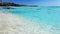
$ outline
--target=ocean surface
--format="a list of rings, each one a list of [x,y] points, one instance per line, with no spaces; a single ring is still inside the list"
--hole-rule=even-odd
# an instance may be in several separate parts
[[[41,26],[41,28],[45,30],[48,30],[53,33],[49,33],[50,34],[60,34],[60,6],[40,6],[38,7],[11,7],[15,9],[10,9],[0,8],[0,11],[5,11],[19,16],[22,16],[27,19],[36,23],[37,24],[39,25],[36,27]],[[39,30],[41,30],[40,28]],[[44,32],[42,33],[44,34]],[[49,34],[47,33],[45,33],[47,34]]]

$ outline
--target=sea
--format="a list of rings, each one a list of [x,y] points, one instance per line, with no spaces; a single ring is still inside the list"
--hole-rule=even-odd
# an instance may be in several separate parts
[[[19,16],[22,16],[28,20],[33,21],[35,24],[38,24],[38,26],[37,27],[41,27],[44,30],[42,33],[38,33],[38,31],[36,31],[37,33],[34,34],[60,34],[60,6],[38,6],[38,7],[28,7],[26,6],[26,7],[12,7],[12,9],[0,8],[0,11],[5,11],[5,12],[11,13]],[[41,30],[40,28],[39,30]],[[44,31],[45,31],[45,32]],[[49,31],[49,32],[48,32]],[[46,33],[47,32],[47,33]]]

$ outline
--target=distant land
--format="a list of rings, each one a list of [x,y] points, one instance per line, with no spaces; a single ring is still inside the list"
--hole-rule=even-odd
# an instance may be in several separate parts
[[[20,4],[11,3],[7,2],[2,2],[4,3],[0,3],[0,6],[28,6],[33,7],[37,7],[37,5],[32,5]]]

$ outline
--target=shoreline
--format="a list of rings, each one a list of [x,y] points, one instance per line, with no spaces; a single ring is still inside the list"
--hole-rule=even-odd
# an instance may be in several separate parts
[[[30,21],[21,16],[16,16],[16,15],[7,12],[0,12],[0,32],[2,32],[2,33],[7,33],[7,34],[15,34],[15,32],[17,32],[17,34],[26,34],[27,31],[27,34],[30,34],[31,32],[28,32],[32,30],[33,31],[34,28],[37,28],[35,27],[36,26],[35,24],[33,25],[33,22]],[[33,27],[33,29],[31,29]],[[26,32],[23,31],[26,31]],[[28,31],[28,30],[30,30]],[[30,28],[30,29],[29,28]],[[12,32],[13,31],[13,32]]]
[[[0,33],[3,32],[1,33],[10,34],[32,34],[30,33],[36,34],[41,34],[39,33],[43,34],[49,34],[53,33],[54,29],[52,32],[51,30],[53,29],[45,29],[41,27],[45,25],[39,25],[34,23],[36,22],[33,22],[27,19],[22,16],[18,16],[14,14],[6,12],[0,12]],[[52,28],[51,26],[50,28]],[[37,33],[37,32],[38,32],[38,33]]]

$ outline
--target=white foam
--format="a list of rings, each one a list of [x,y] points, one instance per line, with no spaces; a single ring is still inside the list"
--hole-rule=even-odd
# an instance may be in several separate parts
[[[5,12],[0,12],[0,34],[51,34],[53,33],[49,31],[51,30],[47,30],[43,29],[39,26],[37,25],[39,24],[34,24],[33,22],[28,20],[21,16],[19,17],[13,14],[12,14]]]

